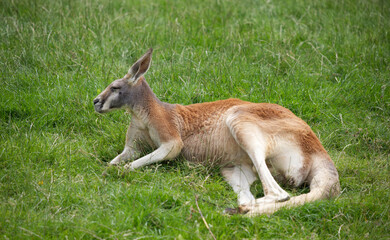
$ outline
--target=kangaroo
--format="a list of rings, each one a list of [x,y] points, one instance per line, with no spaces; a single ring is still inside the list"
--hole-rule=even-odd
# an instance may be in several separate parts
[[[226,209],[228,214],[239,213],[251,216],[261,214],[271,214],[283,207],[287,208],[322,199],[326,199],[336,196],[340,193],[339,177],[335,165],[322,145],[309,126],[289,110],[277,104],[247,102],[237,99],[231,99],[187,105],[171,104],[160,101],[149,86],[144,77],[151,64],[153,48],[134,63],[124,77],[114,81],[93,100],[95,111],[99,113],[105,113],[115,109],[126,109],[132,114],[131,123],[127,131],[125,149],[109,163],[115,166],[123,162],[136,159],[123,167],[129,171],[151,164],[174,158],[181,154],[189,161],[204,163],[212,161],[220,166],[222,175],[238,196],[238,209]],[[279,186],[275,178],[294,187],[307,183],[311,192],[292,197]],[[255,199],[250,190],[250,186],[258,177],[261,181],[265,197]],[[143,146],[150,146],[155,150],[144,156],[139,156]]]

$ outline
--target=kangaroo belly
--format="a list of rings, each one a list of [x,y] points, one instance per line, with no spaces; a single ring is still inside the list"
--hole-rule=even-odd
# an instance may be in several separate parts
[[[224,125],[217,128],[209,128],[213,130],[204,129],[195,134],[195,133],[189,136],[185,139],[183,139],[184,145],[182,152],[185,158],[189,161],[207,164],[227,165],[234,164],[242,162],[250,162],[248,155],[241,148],[236,142],[230,132],[226,125]]]

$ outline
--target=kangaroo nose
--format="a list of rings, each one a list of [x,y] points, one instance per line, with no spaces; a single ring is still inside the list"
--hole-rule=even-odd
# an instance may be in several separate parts
[[[94,105],[95,104],[99,102],[99,99],[97,98],[93,100]]]

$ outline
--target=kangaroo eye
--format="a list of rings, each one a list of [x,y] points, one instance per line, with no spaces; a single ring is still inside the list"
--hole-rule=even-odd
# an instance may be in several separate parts
[[[115,91],[121,88],[119,87],[111,87],[111,89],[110,87],[111,91]]]

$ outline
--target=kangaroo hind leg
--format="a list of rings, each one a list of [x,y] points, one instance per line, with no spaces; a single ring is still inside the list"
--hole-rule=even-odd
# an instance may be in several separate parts
[[[263,187],[264,197],[256,200],[256,203],[268,203],[285,201],[289,199],[289,194],[280,187],[273,177],[266,164],[266,150],[268,146],[265,134],[261,131],[260,127],[256,124],[255,120],[251,121],[247,117],[241,120],[239,115],[233,115],[228,118],[226,122],[235,140],[248,155],[252,162],[260,178]]]
[[[337,196],[340,192],[340,186],[338,174],[336,169],[333,163],[327,155],[323,156],[311,156],[313,162],[309,177],[310,191],[309,193],[299,195],[293,197],[289,200],[284,202],[260,204],[256,203],[257,204],[241,205],[239,207],[238,212],[245,213],[251,216],[262,214],[271,214],[280,209],[284,207],[289,208],[302,205],[306,203],[311,202],[318,200],[327,199]]]
[[[257,178],[249,165],[240,164],[233,167],[226,167],[221,170],[221,172],[227,182],[230,184],[234,191],[238,196],[238,204],[240,205],[254,203],[255,199],[250,190],[251,185]]]

